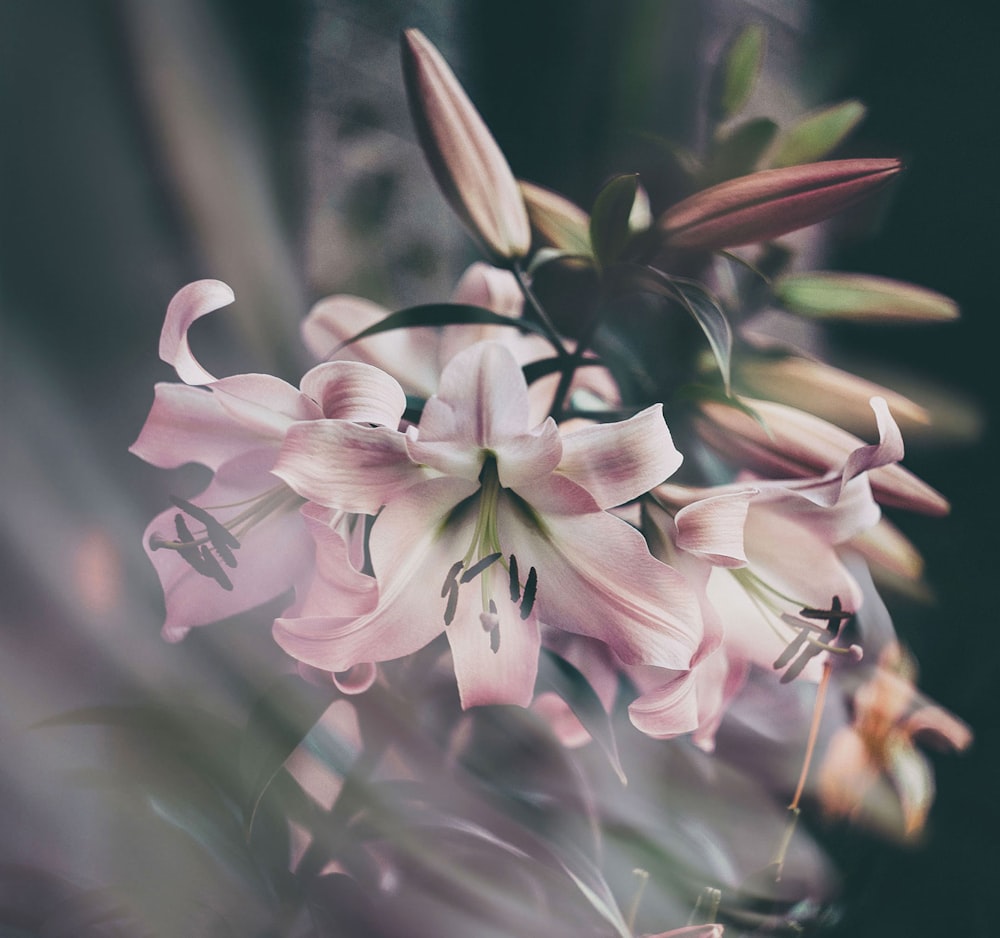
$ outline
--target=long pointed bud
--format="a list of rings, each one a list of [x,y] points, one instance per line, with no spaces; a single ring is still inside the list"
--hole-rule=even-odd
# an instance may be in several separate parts
[[[407,29],[402,35],[402,64],[409,105],[420,143],[435,178],[449,204],[473,235],[496,260],[508,261],[525,256],[530,248],[531,234],[528,216],[518,184],[500,148],[448,65],[435,47],[418,29]]]
[[[670,208],[657,221],[668,246],[691,249],[719,249],[766,241],[819,222],[858,203],[882,188],[903,169],[898,159],[851,159],[812,163],[758,172],[727,181],[695,194]]]

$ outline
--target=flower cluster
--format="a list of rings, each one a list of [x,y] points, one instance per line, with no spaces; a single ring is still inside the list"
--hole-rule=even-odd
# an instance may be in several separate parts
[[[756,313],[901,321],[953,318],[954,304],[929,290],[864,275],[793,270],[772,242],[877,196],[903,169],[895,159],[823,160],[849,129],[845,104],[750,155],[735,142],[739,128],[717,135],[712,159],[691,160],[690,191],[668,206],[653,206],[637,175],[617,175],[601,189],[589,214],[559,194],[518,180],[449,67],[424,35],[412,29],[402,39],[404,77],[419,141],[444,196],[487,257],[467,270],[448,302],[391,312],[359,297],[335,296],[319,301],[302,324],[303,343],[318,363],[294,386],[267,374],[213,377],[192,354],[187,333],[195,321],[234,302],[232,290],[215,280],[183,287],[168,307],[159,352],[183,383],[163,383],[132,452],[160,468],[198,462],[214,473],[209,487],[192,501],[179,498],[150,524],[143,541],[164,588],[167,640],[274,600],[283,604],[272,633],[306,678],[347,692],[357,713],[386,694],[415,708],[428,687],[457,686],[459,713],[494,704],[526,708],[570,751],[594,739],[621,775],[631,772],[614,739],[617,712],[644,741],[684,737],[709,758],[726,737],[751,745],[770,734],[735,713],[779,713],[783,743],[799,751],[794,773],[780,757],[759,771],[762,785],[791,798],[793,816],[806,797],[830,815],[861,817],[880,776],[897,795],[877,804],[884,827],[917,837],[928,815],[933,788],[913,739],[923,730],[954,749],[969,745],[969,731],[958,719],[917,700],[905,656],[893,636],[865,625],[878,599],[867,571],[919,582],[919,554],[882,516],[882,506],[932,514],[947,512],[946,499],[904,468],[901,424],[927,420],[926,411],[900,395],[813,359],[756,330]],[[664,368],[654,340],[677,318],[696,324],[699,340],[678,367]],[[738,112],[740,69],[755,36],[748,33],[729,62],[729,119]],[[633,933],[608,901],[578,882],[610,928]],[[718,901],[708,922],[669,934],[720,935]],[[818,747],[818,784],[808,770]],[[561,291],[566,276],[585,290]],[[652,321],[635,330],[638,309]],[[775,859],[780,876],[788,844]]]

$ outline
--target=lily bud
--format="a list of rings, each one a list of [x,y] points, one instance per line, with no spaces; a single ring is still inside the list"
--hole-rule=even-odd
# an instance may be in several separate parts
[[[402,36],[402,64],[409,105],[420,143],[435,178],[449,204],[473,235],[495,259],[507,261],[525,256],[530,248],[531,235],[527,212],[517,183],[506,160],[490,132],[440,53],[418,29],[407,29]]]
[[[589,257],[592,252],[589,232],[590,220],[588,214],[574,203],[553,191],[529,182],[520,181],[520,189],[533,227],[542,241],[555,249],[577,255]]]
[[[695,194],[667,210],[659,219],[658,226],[671,247],[694,249],[719,249],[766,241],[816,223],[852,206],[882,188],[902,170],[902,163],[896,159],[852,159],[812,163],[758,172],[727,181]]]
[[[901,394],[821,361],[790,355],[782,358],[750,360],[740,366],[739,377],[745,387],[752,393],[777,402],[792,405],[831,422],[853,433],[863,433],[871,424],[872,411],[868,401],[875,395],[886,400],[895,419],[904,433],[929,425],[931,418],[928,410]]]
[[[834,272],[811,272],[784,276],[774,283],[775,296],[788,311],[813,318],[857,320],[877,322],[929,322],[953,320],[959,316],[957,303],[942,294],[911,284],[877,276]]]
[[[770,478],[801,477],[825,473],[842,465],[849,455],[865,443],[861,439],[817,417],[791,407],[766,401],[744,400],[743,402],[759,415],[765,426],[743,411],[714,401],[705,401],[700,404],[703,418],[696,421],[698,432],[708,444],[724,455],[738,460],[741,465]],[[868,476],[875,499],[883,504],[933,515],[943,515],[949,511],[949,503],[941,494],[897,463],[870,470]]]

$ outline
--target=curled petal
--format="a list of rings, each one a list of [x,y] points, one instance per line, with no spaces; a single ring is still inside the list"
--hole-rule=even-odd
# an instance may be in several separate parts
[[[629,717],[635,727],[652,738],[665,739],[693,731],[698,727],[698,702],[696,693],[694,671],[685,671],[655,689],[647,692],[628,706]]]
[[[198,385],[212,383],[217,379],[197,362],[190,349],[187,338],[187,332],[194,321],[233,302],[235,298],[232,289],[222,282],[214,280],[202,280],[186,285],[173,298],[168,307],[160,338],[159,349],[160,358],[175,368],[179,377],[187,384]]]
[[[747,404],[763,418],[766,428],[749,415],[730,406],[707,401],[700,405],[705,418],[697,421],[698,433],[711,445],[723,454],[739,459],[744,466],[771,478],[779,477],[793,478],[825,473],[843,467],[852,453],[867,446],[864,441],[825,421],[797,409],[768,401],[746,400]],[[949,505],[942,495],[899,465],[882,465],[869,472],[869,479],[877,500],[885,504],[936,515],[947,513]],[[858,465],[872,455],[858,457]]]
[[[302,378],[301,389],[321,406],[323,417],[361,423],[374,424],[396,430],[406,406],[406,395],[397,380],[378,368],[359,362],[328,362],[315,366]]]
[[[425,477],[426,470],[412,462],[407,454],[404,434],[382,427],[365,427],[344,421],[314,420],[293,425],[288,431],[273,472],[302,496],[321,505],[354,513],[373,514],[394,497]]]
[[[331,675],[334,685],[343,693],[349,695],[356,695],[364,692],[372,686],[377,676],[377,666],[372,663],[361,663],[349,669],[340,673],[335,672]]]
[[[853,159],[812,163],[762,171],[727,181],[695,194],[666,211],[657,224],[671,247],[692,249],[719,249],[769,240],[816,223],[850,207],[882,188],[901,171],[902,165],[898,159]]]
[[[744,549],[744,529],[751,500],[758,492],[754,488],[738,492],[734,492],[703,498],[691,503],[679,511],[675,517],[677,532],[677,546],[681,549],[704,558],[714,565],[726,567],[743,567],[747,561]]]
[[[522,258],[529,251],[531,234],[527,214],[519,188],[507,162],[486,126],[442,56],[419,30],[409,29],[404,32],[402,46],[403,71],[411,113],[422,148],[437,182],[452,208],[474,236],[498,259]]]
[[[645,493],[674,473],[682,462],[682,457],[676,448],[663,418],[661,405],[655,404],[625,421],[590,425],[563,436],[563,456],[557,471],[588,490],[602,509],[606,509],[623,504]]]

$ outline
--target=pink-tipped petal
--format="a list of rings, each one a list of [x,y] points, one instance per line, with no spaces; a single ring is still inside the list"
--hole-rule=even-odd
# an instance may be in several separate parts
[[[714,565],[728,567],[743,567],[747,562],[744,546],[744,529],[751,501],[759,491],[754,489],[747,490],[706,497],[693,502],[680,510],[675,517],[677,532],[677,547],[707,560]]]
[[[592,425],[566,434],[563,438],[563,456],[557,470],[589,491],[601,508],[607,509],[627,502],[645,493],[673,474],[681,464],[682,457],[675,447],[663,418],[661,405],[655,404],[625,421]]]
[[[303,497],[322,505],[354,513],[375,514],[382,506],[426,476],[425,470],[412,462],[407,454],[404,434],[382,427],[366,427],[342,421],[314,420],[293,425],[288,431],[273,472]]]

